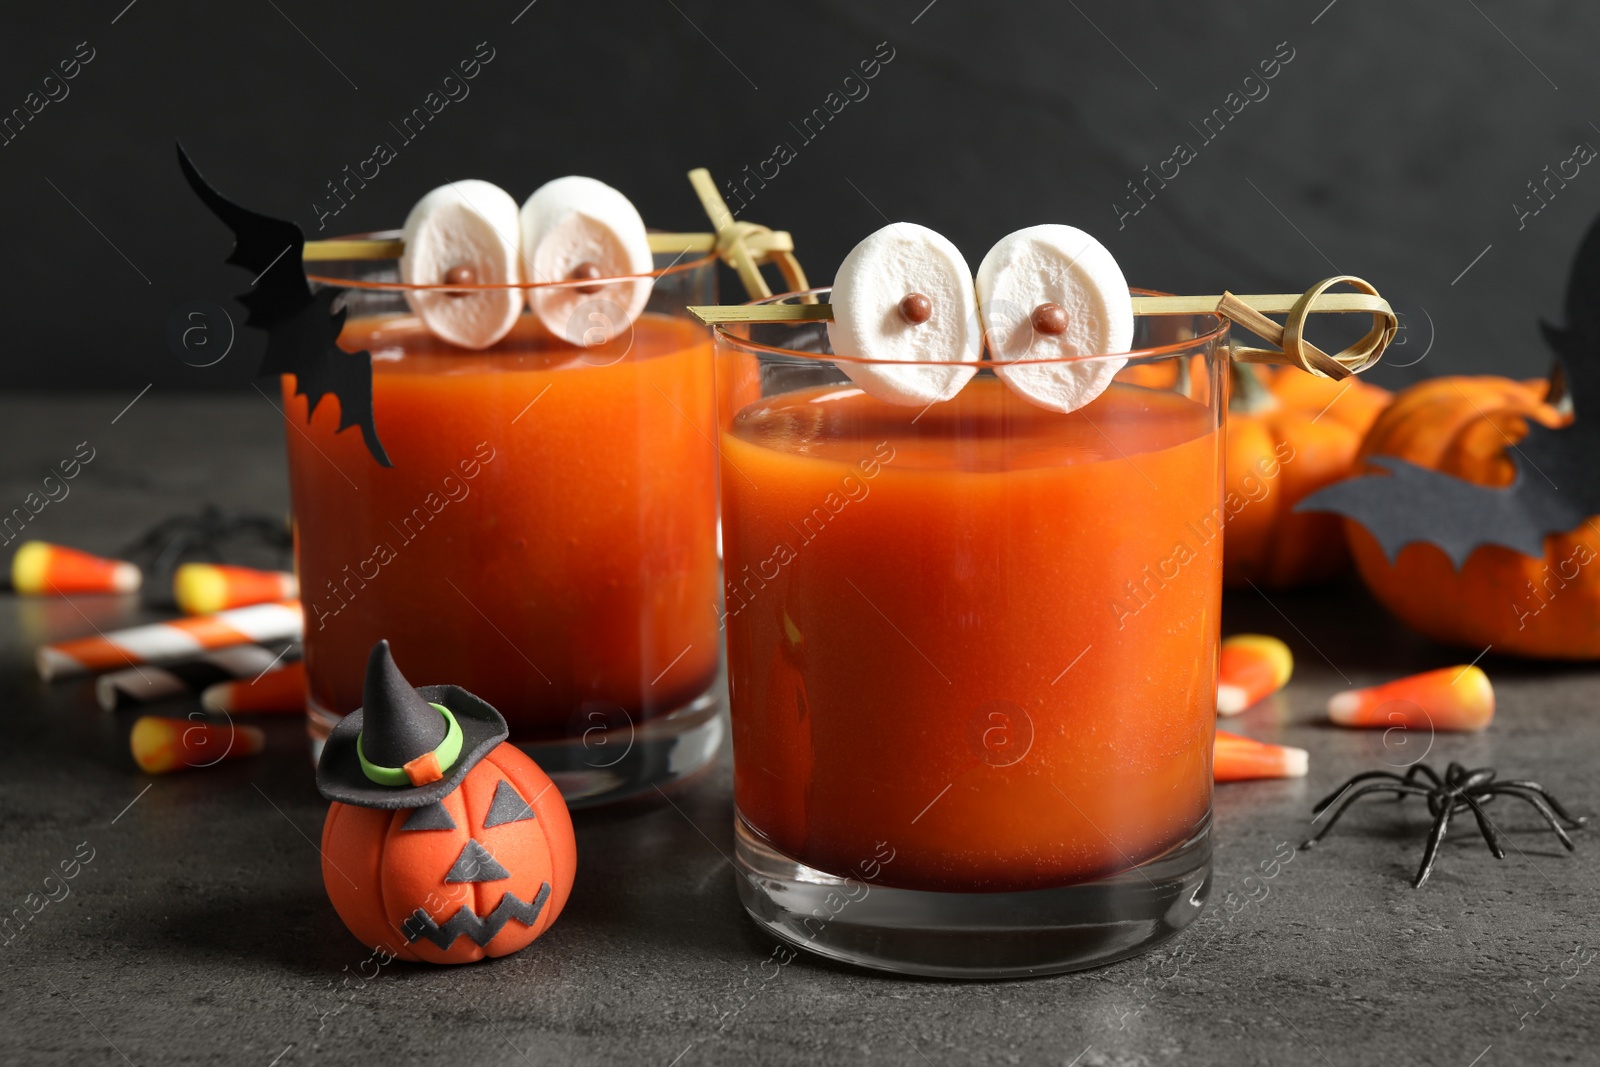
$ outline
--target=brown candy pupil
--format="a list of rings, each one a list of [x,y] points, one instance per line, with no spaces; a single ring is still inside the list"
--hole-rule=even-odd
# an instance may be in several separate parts
[[[912,325],[918,325],[928,320],[932,313],[932,303],[929,297],[920,293],[913,292],[906,295],[899,303],[899,312],[904,321]]]
[[[461,264],[450,268],[444,275],[444,284],[451,285],[472,285],[476,283],[476,272],[470,265]],[[468,294],[457,291],[447,293],[448,296],[457,297]]]
[[[574,267],[569,276],[572,280],[589,280],[598,279],[603,276],[600,267],[592,262],[586,261],[578,264]],[[604,287],[597,284],[576,286],[578,292],[588,294],[598,292]]]
[[[1064,333],[1068,326],[1068,314],[1061,305],[1051,302],[1045,302],[1036,307],[1031,316],[1032,326],[1037,332],[1051,336],[1058,336]]]

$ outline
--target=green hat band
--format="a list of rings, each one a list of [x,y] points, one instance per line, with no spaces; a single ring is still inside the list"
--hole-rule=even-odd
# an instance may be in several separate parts
[[[447,721],[447,735],[433,752],[441,772],[447,774],[460,756],[463,745],[463,733],[455,717],[449,709],[439,704],[430,702],[431,706],[440,712]],[[358,735],[356,749],[361,768],[366,777],[376,784],[395,787],[407,787],[413,783],[404,768],[386,767],[371,763],[365,755]]]

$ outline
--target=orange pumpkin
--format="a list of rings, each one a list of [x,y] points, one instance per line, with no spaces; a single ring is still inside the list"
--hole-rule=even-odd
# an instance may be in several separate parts
[[[1236,363],[1226,431],[1224,511],[1227,525],[1224,543],[1224,584],[1229,586],[1258,585],[1277,589],[1329,581],[1349,567],[1340,517],[1324,513],[1294,513],[1293,508],[1302,498],[1351,474],[1363,435],[1389,400],[1389,392],[1353,378],[1338,382],[1293,368],[1266,369]]]
[[[1592,519],[1570,532],[1547,536],[1543,558],[1533,558],[1495,544],[1477,547],[1458,571],[1440,548],[1423,542],[1403,546],[1392,565],[1374,537],[1358,524],[1345,519],[1348,539],[1361,576],[1376,598],[1407,625],[1434,639],[1480,649],[1492,644],[1496,652],[1551,659],[1600,658],[1600,569],[1586,566],[1600,554],[1600,533]],[[1434,378],[1403,390],[1374,424],[1362,447],[1361,456],[1392,456],[1478,484],[1501,487],[1512,483],[1516,470],[1507,449],[1527,435],[1529,419],[1554,429],[1568,423],[1570,416],[1548,401],[1549,383],[1487,376]]]
[[[437,802],[420,808],[387,810],[333,802],[322,835],[324,883],[337,913],[358,940],[404,960],[438,963],[464,963],[508,954],[525,947],[553,923],[568,899],[575,875],[576,845],[570,817],[560,794],[546,774],[526,755],[509,743],[501,743],[472,768],[458,787]]]

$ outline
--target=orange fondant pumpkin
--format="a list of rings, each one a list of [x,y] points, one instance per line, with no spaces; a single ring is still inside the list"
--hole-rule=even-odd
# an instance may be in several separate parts
[[[1348,568],[1348,556],[1339,516],[1323,513],[1295,513],[1292,508],[1304,497],[1351,474],[1364,433],[1390,399],[1388,391],[1356,380],[1334,381],[1290,367],[1272,370],[1237,364],[1226,429],[1224,583],[1230,586],[1256,585],[1283,588],[1328,581]]]
[[[1481,545],[1457,571],[1443,551],[1431,544],[1415,543],[1403,547],[1391,565],[1374,537],[1356,522],[1346,520],[1349,542],[1362,578],[1378,600],[1409,626],[1435,639],[1481,649],[1492,644],[1496,652],[1544,658],[1581,659],[1600,657],[1600,568],[1588,566],[1600,555],[1600,531],[1594,518],[1572,531],[1546,537],[1544,558],[1533,558],[1501,546]],[[1363,445],[1361,456],[1387,455],[1483,485],[1506,486],[1516,473],[1507,449],[1527,435],[1529,418],[1549,428],[1563,426],[1571,417],[1547,401],[1549,383],[1486,377],[1436,377],[1403,390],[1374,424]]]
[[[402,959],[438,963],[462,963],[514,953],[534,940],[557,918],[568,898],[575,874],[576,848],[571,820],[559,791],[533,761],[509,743],[501,743],[470,770],[459,786],[438,802],[421,808],[385,810],[333,802],[322,835],[324,885],[338,914],[357,939]]]

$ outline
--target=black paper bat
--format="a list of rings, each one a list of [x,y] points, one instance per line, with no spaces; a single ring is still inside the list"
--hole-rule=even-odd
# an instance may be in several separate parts
[[[1541,322],[1542,333],[1564,367],[1576,417],[1570,425],[1554,430],[1530,421],[1528,435],[1510,451],[1516,474],[1511,485],[1501,488],[1481,486],[1392,457],[1371,457],[1368,461],[1392,474],[1360,477],[1335,484],[1301,501],[1295,511],[1331,511],[1355,520],[1373,534],[1391,561],[1404,546],[1418,541],[1437,545],[1458,569],[1475,549],[1485,544],[1500,545],[1535,558],[1543,557],[1545,536],[1572,530],[1600,511],[1600,222],[1597,218],[1582,242],[1570,273],[1565,307],[1568,326],[1560,329]]]
[[[245,324],[267,333],[267,342],[259,372],[260,376],[294,375],[297,394],[308,398],[308,419],[325,395],[334,394],[340,406],[339,431],[359,425],[370,453],[384,467],[392,466],[377,434],[373,412],[371,358],[367,350],[349,354],[336,344],[346,312],[331,307],[339,292],[329,287],[313,293],[301,267],[304,236],[297,224],[251,211],[225,198],[202,177],[179,143],[177,149],[179,164],[189,185],[212,212],[235,234],[235,247],[226,262],[244,267],[257,275],[250,291],[237,298],[249,313]]]

